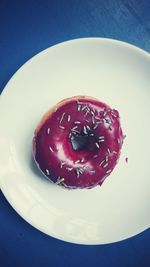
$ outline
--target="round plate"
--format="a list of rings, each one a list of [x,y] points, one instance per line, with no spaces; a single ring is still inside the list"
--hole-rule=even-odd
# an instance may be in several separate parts
[[[149,118],[150,114],[150,92],[149,88],[150,80],[150,58],[149,54],[131,45],[115,40],[95,38],[84,38],[70,41],[53,46],[32,58],[14,75],[7,85],[1,97],[0,112],[1,129],[0,134],[0,168],[1,188],[8,201],[19,214],[28,222],[45,233],[59,239],[82,244],[101,244],[115,242],[133,236],[149,227],[150,217],[149,209],[150,201],[150,170],[149,166],[150,134]],[[40,174],[32,159],[32,141],[34,130],[41,116],[50,108],[60,100],[76,95],[91,95],[105,102],[120,111],[122,127],[126,136],[119,162],[112,174],[107,178],[102,186],[93,189],[75,190],[68,190],[52,184]]]

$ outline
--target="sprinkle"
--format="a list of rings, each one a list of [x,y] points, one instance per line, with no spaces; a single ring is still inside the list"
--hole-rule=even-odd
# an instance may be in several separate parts
[[[90,112],[92,116],[96,116],[95,115],[93,111],[92,109]]]
[[[54,152],[54,151],[51,146],[49,146],[49,150],[52,152]]]
[[[98,126],[97,124],[93,127],[94,131]]]
[[[50,128],[47,129],[47,134],[50,134]]]
[[[73,163],[77,164],[81,161],[79,160],[77,160]]]
[[[105,159],[106,162],[108,162],[108,156],[106,156]]]
[[[79,134],[81,133],[77,130],[74,130],[73,133],[74,135]]]
[[[65,115],[65,111],[62,115],[62,116],[59,123],[61,124],[61,122],[62,122]]]
[[[85,125],[84,127],[84,132],[87,136],[88,133]]]
[[[65,127],[60,125],[59,126],[60,129],[65,129]]]
[[[98,147],[96,148],[100,148],[99,144],[96,142],[95,145]]]
[[[61,162],[61,168],[66,164],[68,163],[66,162]]]
[[[110,155],[111,152],[109,148],[107,148],[107,151]]]
[[[80,174],[83,174],[84,170],[85,169],[81,167],[78,169]]]
[[[80,175],[79,169],[76,169],[76,175],[78,179]]]
[[[106,171],[106,174],[110,173],[112,170],[110,169]]]
[[[93,158],[97,158],[98,156],[99,155],[94,155]]]
[[[72,138],[72,133],[69,133],[69,138]]]
[[[100,167],[105,161],[105,159],[101,161],[99,165]]]
[[[89,170],[89,174],[94,174],[95,172],[95,170],[91,170],[90,172]]]
[[[70,168],[67,168],[65,169],[69,172],[73,170],[73,168],[71,166]]]
[[[94,136],[94,133],[90,133],[90,136]]]
[[[76,126],[72,128],[71,131],[75,131],[78,127],[79,126]]]
[[[82,164],[85,160],[83,157],[81,160]]]
[[[57,183],[57,185],[63,182],[65,179],[60,177],[60,175],[57,179],[56,185]]]
[[[49,175],[50,173],[48,169],[46,169],[46,174]]]
[[[97,125],[102,124],[103,121],[97,121],[96,123]]]
[[[81,107],[81,105],[78,105],[78,111],[80,111]]]
[[[103,111],[103,116],[104,118],[107,113],[106,111]]]
[[[105,138],[103,137],[105,136],[99,136],[98,139],[100,139],[100,140]]]
[[[78,121],[75,121],[74,124],[80,124],[82,122]]]
[[[116,153],[118,152],[114,151],[111,153],[118,154]]]
[[[85,119],[86,122],[89,123],[89,120]]]
[[[120,143],[120,139],[118,137],[117,142],[119,145]]]
[[[106,141],[104,139],[100,139],[98,142],[100,143]]]
[[[89,130],[91,130],[90,126],[88,125],[85,127]]]
[[[107,162],[104,166],[103,164],[103,168],[105,168],[109,165],[108,164]]]
[[[77,109],[79,112],[81,108],[81,104],[78,100],[77,102]]]
[[[70,122],[71,118],[71,116],[69,114],[67,117],[67,121]]]
[[[89,112],[89,109],[87,109],[84,115],[85,115],[85,118]]]
[[[92,123],[95,124],[95,120],[93,116],[92,117]]]
[[[111,115],[116,118],[119,117],[117,115],[112,112],[111,111]]]
[[[82,109],[83,112],[86,108],[87,110],[87,106],[83,106]]]

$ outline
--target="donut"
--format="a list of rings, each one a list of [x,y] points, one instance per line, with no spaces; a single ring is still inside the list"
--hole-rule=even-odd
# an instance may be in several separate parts
[[[92,188],[98,185],[102,185],[104,181],[111,173],[115,167],[119,159],[123,142],[123,132],[120,123],[120,119],[119,112],[106,104],[94,98],[86,96],[76,96],[64,100],[60,102],[46,113],[42,118],[35,130],[33,140],[33,154],[35,162],[42,173],[52,182],[56,184],[67,188],[74,189]]]

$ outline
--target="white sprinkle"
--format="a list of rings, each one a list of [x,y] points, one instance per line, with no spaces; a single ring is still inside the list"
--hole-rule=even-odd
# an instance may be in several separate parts
[[[76,169],[76,174],[78,179],[80,175],[79,169]]]
[[[93,127],[94,131],[98,126],[97,124]]]
[[[81,167],[78,169],[80,174],[83,174],[84,170],[85,169]]]
[[[110,155],[111,152],[109,148],[107,148],[107,151]]]
[[[115,151],[112,152],[115,154],[117,154],[117,152]]]
[[[90,133],[90,136],[94,136],[94,134],[92,133]]]
[[[106,162],[108,162],[108,156],[106,156],[105,159]]]
[[[86,122],[89,123],[89,120],[85,119]]]
[[[91,130],[90,126],[88,125],[85,127],[89,130]]]
[[[106,140],[102,139],[98,141],[100,143],[105,141]]]
[[[73,163],[77,164],[81,161],[79,160],[77,160]]]
[[[117,115],[112,112],[111,111],[111,115],[116,118],[117,118]]]
[[[57,183],[57,185],[63,182],[65,179],[60,177],[60,175],[57,179],[56,185]]]
[[[92,123],[95,124],[95,120],[93,116],[92,117]]]
[[[77,102],[77,110],[80,111],[81,107],[81,105],[79,104],[81,104],[78,100]]]
[[[95,145],[98,147],[96,148],[100,148],[99,144],[96,142]]]
[[[61,168],[66,164],[68,163],[66,162],[61,162]]]
[[[104,166],[103,164],[103,168],[105,168],[109,165],[108,164],[107,162]]]
[[[104,139],[104,136],[99,136],[98,139]]]
[[[50,128],[47,129],[47,134],[50,134]]]
[[[73,131],[77,129],[79,127],[77,126],[74,127],[70,130]]]
[[[74,124],[80,124],[82,122],[78,121],[75,121]]]
[[[89,112],[87,109],[84,115],[86,117]]]
[[[62,122],[65,115],[65,111],[62,115],[62,116],[59,123],[61,124],[61,122]]]
[[[106,171],[106,174],[111,172],[111,169],[110,169]]]
[[[95,172],[95,170],[91,170],[90,172],[89,170],[89,174],[94,174]]]
[[[118,137],[117,141],[119,145],[120,143],[120,139]]]
[[[87,106],[83,106],[82,109],[83,112],[86,108],[87,110]]]
[[[93,158],[97,158],[98,156],[99,155],[94,155]]]
[[[79,135],[81,133],[77,130],[74,130],[73,133],[75,136],[78,132]]]
[[[70,168],[67,168],[65,169],[69,172],[73,170],[73,168],[71,166]]]
[[[69,114],[67,117],[67,121],[70,122],[71,118],[71,116]]]
[[[101,161],[99,165],[100,167],[105,161],[105,159]]]
[[[104,118],[107,113],[106,111],[103,111],[103,116]]]
[[[83,163],[85,159],[83,157],[81,160],[82,164]]]
[[[94,113],[91,109],[91,115],[94,116],[96,115]]]
[[[60,129],[65,129],[65,127],[60,125],[59,126]]]
[[[49,146],[49,150],[52,152],[54,152],[54,151],[51,146]]]
[[[84,132],[87,136],[88,133],[87,132],[86,126],[84,126]]]
[[[48,169],[46,169],[46,174],[49,175],[50,173]]]
[[[69,133],[69,138],[72,138],[72,133]]]

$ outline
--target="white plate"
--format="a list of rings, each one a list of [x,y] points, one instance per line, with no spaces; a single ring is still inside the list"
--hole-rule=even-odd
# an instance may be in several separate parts
[[[14,75],[5,88],[0,101],[0,119],[1,123],[0,138],[0,168],[1,188],[7,199],[16,211],[28,222],[45,233],[60,239],[76,243],[89,244],[99,244],[115,242],[132,236],[149,227],[150,217],[149,207],[150,203],[150,162],[149,158],[150,144],[150,126],[149,122],[150,112],[150,58],[149,54],[133,46],[119,41],[95,38],[89,38],[70,41],[53,46],[32,58]],[[120,160],[116,168],[102,186],[89,190],[67,190],[51,184],[39,172],[32,162],[31,151],[31,145],[34,129],[43,113],[60,100],[75,95],[90,95],[98,98],[120,111],[123,130],[127,137],[124,144]],[[130,158],[128,163],[124,162],[126,157]]]

